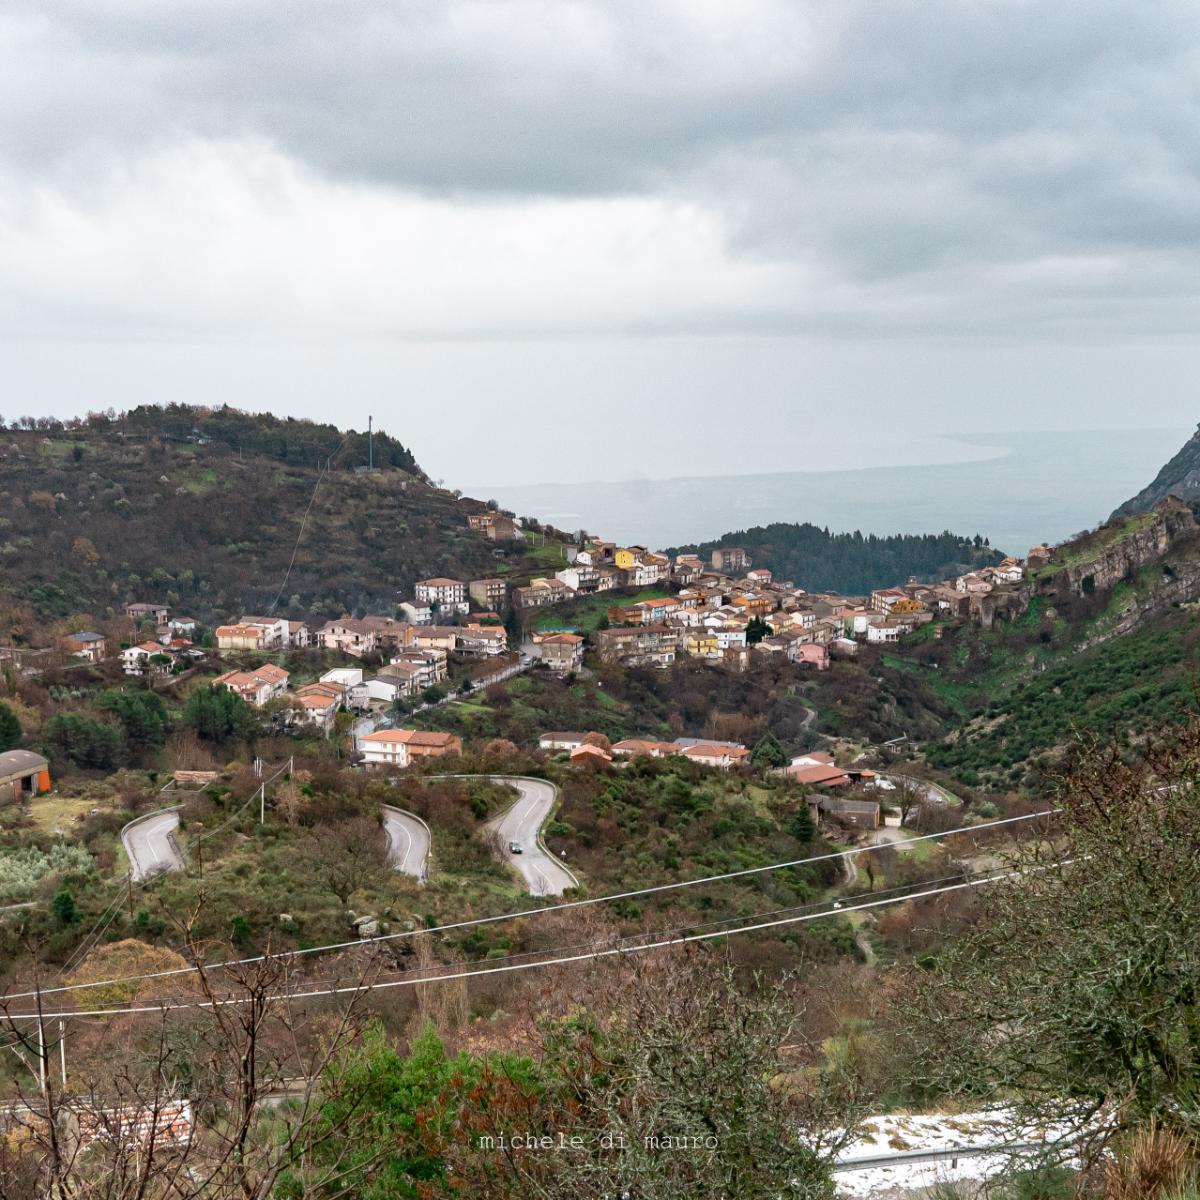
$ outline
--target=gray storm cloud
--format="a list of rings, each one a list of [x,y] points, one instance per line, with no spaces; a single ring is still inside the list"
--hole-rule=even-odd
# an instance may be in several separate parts
[[[1120,424],[1129,410],[1113,379],[1182,378],[1185,347],[1200,317],[1200,9],[1193,2],[1048,4],[1026,0],[818,3],[710,0],[413,2],[12,0],[0,10],[0,335],[22,343],[23,381],[49,403],[67,387],[34,345],[84,347],[89,339],[180,345],[173,362],[199,363],[189,343],[278,345],[280,370],[294,369],[297,345],[328,349],[331,377],[384,358],[344,351],[356,338],[403,345],[473,344],[478,352],[431,352],[422,370],[435,390],[456,372],[455,397],[530,364],[514,404],[528,413],[573,394],[655,415],[655,397],[698,418],[720,414],[732,388],[813,422],[827,396],[870,407],[899,389],[958,425],[988,379],[986,410],[1022,427],[1048,405],[1006,399],[1015,362],[1050,401],[1091,419],[1099,390]],[[680,353],[638,355],[627,345],[664,336],[692,339]],[[229,359],[227,396],[271,397],[245,381],[242,359]],[[947,356],[950,342],[998,348],[990,359]],[[358,383],[387,393],[387,367]],[[1180,385],[1171,395],[1173,422],[1188,404]]]

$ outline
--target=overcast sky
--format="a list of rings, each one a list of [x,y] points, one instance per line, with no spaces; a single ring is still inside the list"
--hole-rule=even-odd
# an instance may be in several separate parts
[[[0,322],[4,417],[161,401],[226,402],[362,425],[370,411],[438,475],[464,483],[769,471],[798,466],[829,431],[863,432],[865,459],[886,462],[894,433],[1194,424],[1200,359],[1200,6],[1189,2],[775,3],[764,0],[602,3],[213,0],[9,0],[0,10]]]

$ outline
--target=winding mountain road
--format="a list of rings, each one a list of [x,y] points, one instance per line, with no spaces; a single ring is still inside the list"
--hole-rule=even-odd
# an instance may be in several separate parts
[[[529,778],[501,776],[480,776],[497,783],[506,784],[518,789],[518,800],[502,815],[488,822],[485,828],[499,837],[501,857],[524,877],[532,896],[561,896],[564,891],[578,886],[578,880],[557,858],[544,849],[539,839],[540,831],[555,806],[558,790],[548,781]],[[510,843],[518,843],[523,849],[519,855],[509,850]]]
[[[121,834],[123,845],[129,861],[131,877],[134,882],[144,882],[161,873],[184,869],[184,862],[175,834],[179,824],[179,808],[173,808],[152,813],[131,822],[124,827]]]
[[[390,805],[384,805],[382,810],[383,824],[390,848],[389,860],[395,870],[412,876],[423,882],[426,876],[430,844],[430,831],[428,825],[413,813]]]

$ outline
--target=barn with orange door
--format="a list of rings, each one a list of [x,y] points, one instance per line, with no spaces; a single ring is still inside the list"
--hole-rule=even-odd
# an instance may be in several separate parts
[[[11,750],[0,754],[0,802],[8,800],[19,801],[51,791],[51,782],[48,759],[28,750]]]

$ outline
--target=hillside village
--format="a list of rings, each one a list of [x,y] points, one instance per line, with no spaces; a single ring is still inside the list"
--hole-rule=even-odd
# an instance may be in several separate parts
[[[94,665],[116,656],[125,675],[146,681],[152,688],[217,664],[210,686],[232,693],[261,716],[271,731],[324,737],[347,734],[364,766],[404,768],[420,759],[462,753],[462,739],[454,735],[399,726],[405,716],[535,669],[569,682],[593,663],[625,669],[667,669],[679,658],[692,658],[740,674],[776,657],[805,671],[826,672],[834,659],[854,659],[861,645],[890,645],[947,618],[989,623],[1025,578],[1027,563],[1042,564],[1050,548],[1034,546],[1027,561],[1011,558],[946,581],[927,583],[915,579],[859,597],[809,592],[752,561],[742,546],[719,546],[706,561],[694,554],[665,554],[583,535],[559,544],[560,569],[521,580],[502,575],[468,580],[437,576],[417,581],[410,595],[398,596],[392,613],[346,614],[320,624],[282,614],[240,613],[210,630],[163,604],[135,598],[123,607],[130,638],[117,644],[93,629],[68,634],[60,650]],[[750,763],[751,747],[723,740],[632,738],[614,743],[586,730],[572,734],[545,732],[538,749],[563,755],[570,765],[607,766],[641,756],[656,758],[674,754],[704,766],[725,771]],[[825,793],[888,786],[870,771],[837,766],[829,754],[811,751],[774,767],[806,787]],[[465,515],[470,534],[502,545],[532,536],[513,515],[487,508]],[[825,798],[823,810],[853,823],[879,824],[880,805]],[[282,664],[309,650],[345,664],[293,671]]]
[[[586,537],[562,546],[563,568],[517,585],[505,577],[462,580],[437,576],[417,582],[412,596],[398,598],[394,614],[344,615],[319,625],[281,615],[240,614],[211,631],[208,648],[223,656],[263,656],[317,647],[357,659],[383,659],[378,669],[346,685],[341,698],[357,708],[412,697],[445,680],[451,655],[497,664],[474,673],[473,682],[482,686],[519,656],[563,677],[581,669],[590,651],[601,661],[632,667],[669,667],[680,654],[713,661],[739,672],[749,669],[755,655],[775,655],[819,671],[828,669],[832,656],[854,657],[860,644],[892,644],[939,618],[970,618],[986,624],[1025,577],[1027,561],[1011,558],[943,582],[925,583],[915,579],[859,597],[809,592],[752,564],[744,549],[733,545],[714,550],[708,563],[691,554],[667,555]],[[65,636],[63,650],[94,663],[117,652],[127,675],[170,675],[205,655],[195,641],[199,623],[160,604],[132,600],[123,610],[134,631],[150,635],[111,650],[104,635],[87,630]],[[215,681],[257,707],[289,694],[308,705],[310,719],[327,726],[328,711],[314,691],[289,692],[287,673],[258,666],[224,673]],[[555,607],[594,597],[609,597],[596,628],[532,619]],[[490,538],[523,536],[514,519],[502,513],[471,514],[469,528]],[[1030,550],[1029,564],[1045,564],[1051,550],[1043,545]],[[657,594],[633,600],[629,594],[650,589]]]

